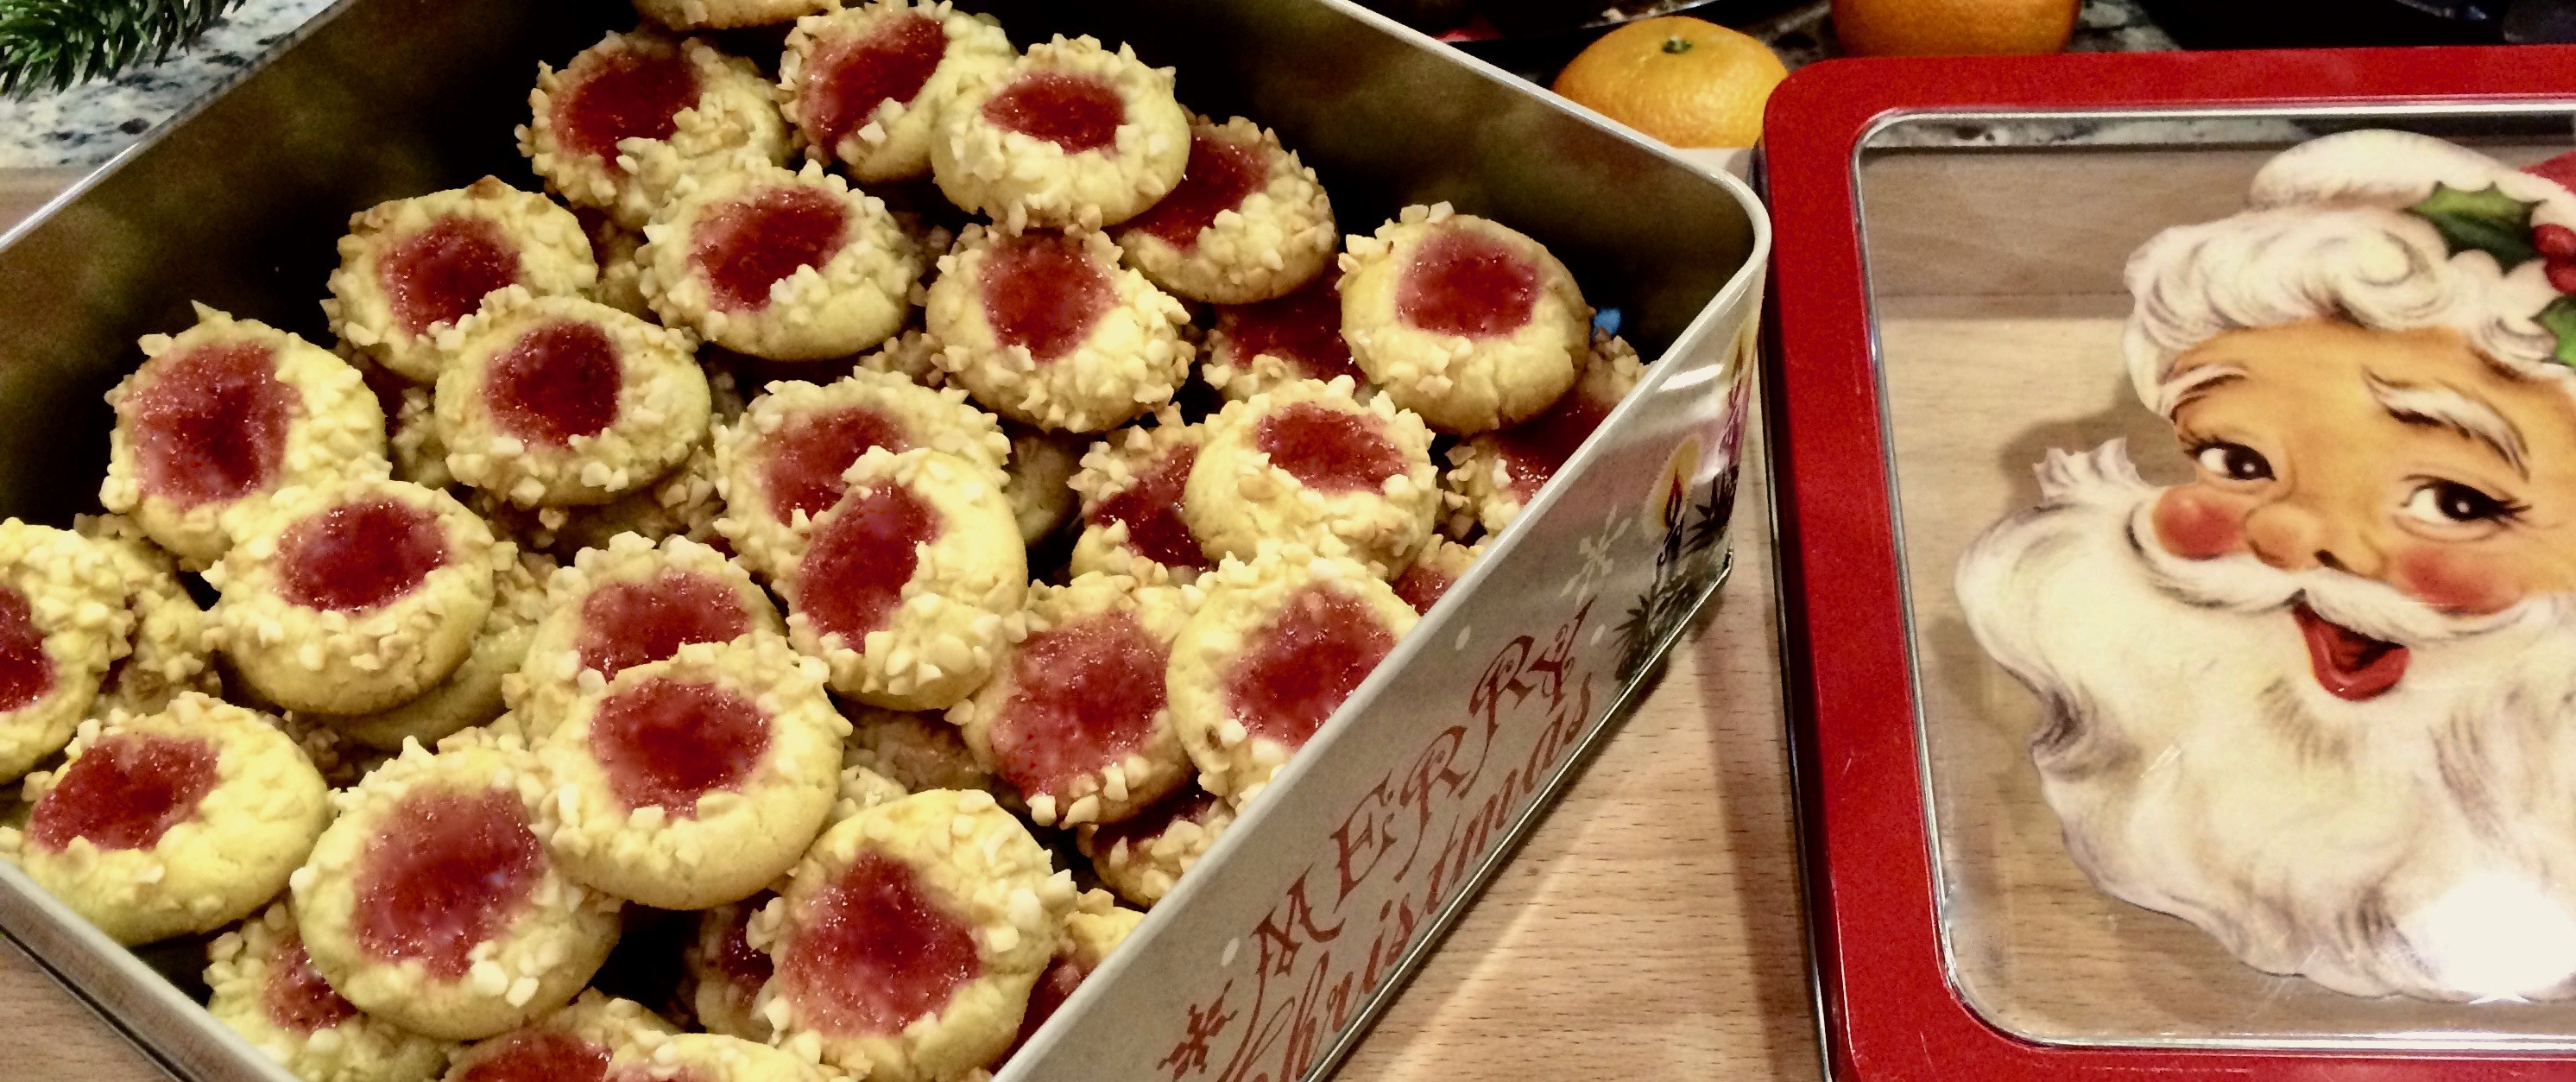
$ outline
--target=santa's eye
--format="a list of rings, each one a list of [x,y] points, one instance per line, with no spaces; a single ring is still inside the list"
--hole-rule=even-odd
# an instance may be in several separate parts
[[[2520,510],[2518,506],[2461,483],[2443,480],[2432,480],[2422,484],[2411,493],[2403,508],[2407,515],[2427,524],[2442,526],[2505,521],[2516,517]]]
[[[2271,479],[2274,475],[2269,463],[2259,452],[2240,444],[2221,441],[2203,445],[2195,451],[2195,458],[2200,468],[2216,476],[2236,481],[2257,481]]]

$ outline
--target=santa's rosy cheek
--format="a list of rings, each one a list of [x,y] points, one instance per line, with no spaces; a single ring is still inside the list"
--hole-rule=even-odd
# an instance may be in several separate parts
[[[2391,562],[2392,584],[2406,594],[2445,612],[2469,615],[2489,614],[2508,608],[2522,599],[2522,590],[2500,566],[2495,553],[2438,545],[2418,545],[2399,552]]]
[[[2246,510],[2241,499],[2211,492],[2196,484],[2167,489],[2158,499],[2151,517],[2159,540],[2170,553],[2189,559],[2211,559],[2244,551],[2243,523]]]

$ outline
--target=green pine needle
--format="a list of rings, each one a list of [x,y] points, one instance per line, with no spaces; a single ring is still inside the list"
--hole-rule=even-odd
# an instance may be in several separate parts
[[[239,0],[0,0],[0,95],[23,98],[40,90],[60,90],[89,79],[117,74],[141,62],[158,63],[191,44]]]

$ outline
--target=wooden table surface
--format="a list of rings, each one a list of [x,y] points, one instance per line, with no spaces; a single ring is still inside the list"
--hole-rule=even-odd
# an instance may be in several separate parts
[[[1820,1077],[1804,950],[1786,768],[1763,486],[1757,461],[1738,516],[1735,576],[1694,634],[1678,646],[1661,685],[1605,747],[1365,1041],[1338,1077],[1406,1082],[1521,1082],[1527,1078],[1694,1080],[1808,1080]],[[0,1062],[12,1078],[78,1078],[86,1082],[159,1082],[164,1076],[49,980],[12,944],[0,944]],[[0,229],[69,178],[0,172]]]

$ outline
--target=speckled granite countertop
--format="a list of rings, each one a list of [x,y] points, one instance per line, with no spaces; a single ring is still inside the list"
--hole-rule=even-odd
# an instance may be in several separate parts
[[[247,0],[188,52],[160,65],[26,101],[0,100],[0,168],[91,167],[113,157],[155,125],[230,84],[276,47],[284,45],[311,17],[331,5],[334,0]]]

